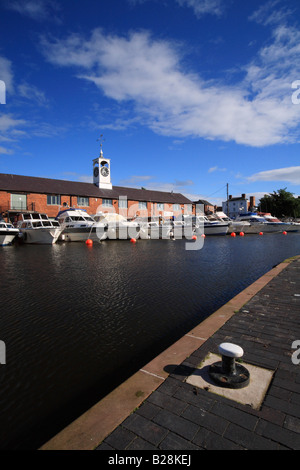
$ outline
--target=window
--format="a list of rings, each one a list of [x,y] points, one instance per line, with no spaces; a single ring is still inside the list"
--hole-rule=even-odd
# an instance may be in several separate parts
[[[139,201],[139,209],[142,210],[147,210],[147,202],[143,201]]]
[[[77,196],[77,202],[78,206],[89,206],[89,199],[90,198],[86,197]]]
[[[61,202],[61,197],[58,195],[47,195],[47,205],[59,205],[61,204],[60,200]]]
[[[10,208],[14,210],[26,210],[27,208],[27,196],[23,194],[11,194],[11,206]]]
[[[127,200],[127,198],[121,198],[120,196],[119,201],[119,208],[122,209],[127,209],[128,205]]]
[[[180,205],[178,204],[173,204],[173,210],[175,211],[179,211],[180,209]]]
[[[112,207],[113,205],[112,199],[102,199],[102,206],[105,207]]]
[[[157,210],[159,211],[163,211],[164,209],[164,204],[162,203],[157,203]]]

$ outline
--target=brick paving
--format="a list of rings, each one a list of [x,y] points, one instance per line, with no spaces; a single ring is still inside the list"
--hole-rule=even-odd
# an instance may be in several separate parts
[[[184,450],[189,451],[206,449],[211,450],[300,450],[300,364],[292,363],[292,353],[296,359],[300,359],[300,350],[292,349],[292,343],[296,340],[300,340],[300,258],[292,262],[263,288],[197,350],[181,364],[175,367],[162,384],[131,414],[110,434],[97,446],[95,450],[134,450],[171,451]],[[259,411],[250,407],[188,384],[185,380],[209,353],[218,353],[218,345],[223,342],[230,342],[240,345],[244,350],[243,362],[274,371],[273,378]]]

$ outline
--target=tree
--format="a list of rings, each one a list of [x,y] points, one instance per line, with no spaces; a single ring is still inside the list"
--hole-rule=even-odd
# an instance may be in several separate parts
[[[286,188],[277,190],[277,192],[273,190],[273,194],[266,195],[260,199],[259,211],[264,212],[268,212],[277,217],[300,217],[300,199],[294,197],[293,193],[286,191]]]

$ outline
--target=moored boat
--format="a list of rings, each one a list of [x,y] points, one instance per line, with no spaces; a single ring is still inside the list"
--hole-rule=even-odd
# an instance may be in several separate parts
[[[139,217],[134,221],[139,224],[140,228],[139,234],[141,239],[167,239],[174,238],[174,226],[172,222],[168,219],[164,219],[160,217]]]
[[[57,221],[53,221],[49,219],[47,215],[36,212],[25,212],[17,214],[17,227],[20,231],[19,238],[22,242],[32,244],[52,244],[56,243],[62,231],[62,229]]]
[[[108,239],[129,239],[133,238],[138,239],[140,235],[140,226],[137,222],[128,220],[123,216],[119,214],[115,213],[106,213],[100,212],[93,216],[96,223],[101,223],[107,226],[107,235]]]
[[[79,241],[85,241],[88,239],[95,241],[101,241],[107,239],[107,223],[97,222],[84,210],[76,208],[68,208],[57,213],[56,219],[59,223],[62,229],[60,239],[64,241],[70,241],[74,242]]]
[[[276,227],[277,227],[279,232],[282,231],[287,231],[291,232],[298,231],[298,229],[296,225],[294,225],[290,222],[284,222],[275,217],[270,214],[264,214],[263,216],[269,224],[271,224]]]
[[[213,215],[216,217],[220,219],[221,221],[228,222],[228,234],[245,232],[246,228],[246,227],[250,225],[250,223],[246,221],[240,221],[234,220],[230,218],[223,212],[218,212],[218,211]]]
[[[227,235],[229,223],[224,221],[217,220],[209,220],[207,216],[203,215],[197,215],[195,216],[189,216],[184,218],[184,221],[188,224],[192,224],[193,230],[196,235]]]
[[[19,229],[15,228],[12,224],[4,221],[4,219],[0,219],[0,246],[6,246],[11,244],[15,238],[19,233]]]
[[[277,223],[273,223],[269,222],[263,217],[254,212],[249,212],[247,213],[241,214],[235,219],[236,221],[249,222],[250,225],[244,228],[244,233],[252,233],[256,234],[261,232],[266,233],[282,232],[284,230]]]

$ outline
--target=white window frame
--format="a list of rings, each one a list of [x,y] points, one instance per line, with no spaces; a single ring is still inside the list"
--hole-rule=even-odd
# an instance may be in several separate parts
[[[102,206],[108,208],[114,207],[113,206],[113,200],[111,199],[102,199]]]
[[[59,195],[52,195],[48,194],[47,197],[47,205],[61,205],[61,196]],[[50,203],[49,201],[50,198]],[[54,198],[56,199],[53,199]],[[54,201],[56,202],[53,202]]]
[[[139,201],[139,210],[147,210],[147,202],[145,201]]]
[[[89,206],[89,197],[87,197],[77,196],[77,204],[78,206],[87,207]]]

